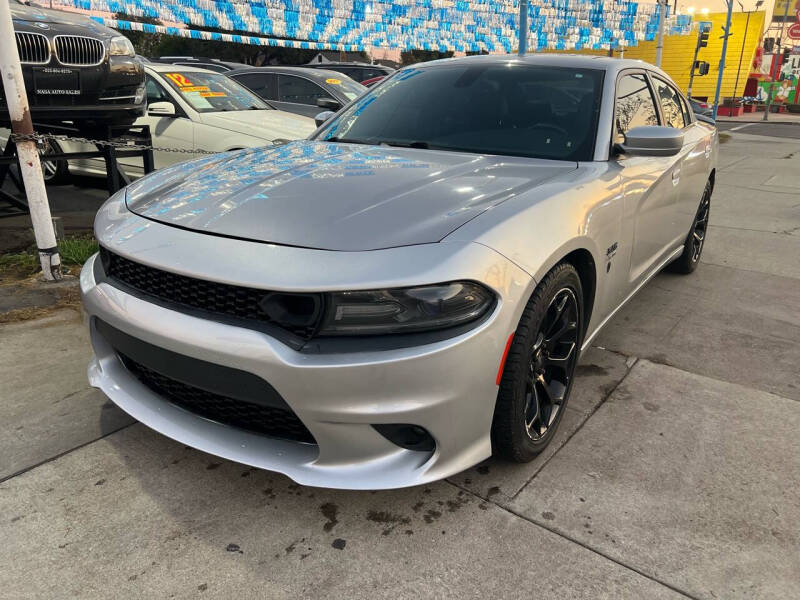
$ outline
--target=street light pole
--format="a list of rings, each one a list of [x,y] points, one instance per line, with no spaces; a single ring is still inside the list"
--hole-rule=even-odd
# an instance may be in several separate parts
[[[747,36],[749,32],[749,23],[750,19],[751,11],[747,11],[746,27],[741,47],[740,56],[737,71],[736,79],[734,87],[734,94],[737,94],[738,85],[743,58],[746,42]],[[740,6],[743,11],[743,5],[739,2],[738,2]]]
[[[728,41],[730,35],[730,31],[732,16],[733,4],[733,0],[726,0],[728,7],[726,23],[721,56],[719,66],[718,78],[716,88],[714,105],[712,118],[716,120],[718,111],[720,95],[725,63]]]
[[[518,51],[520,56],[526,55],[527,49],[528,27],[528,0],[520,0],[519,17],[519,46]]]
[[[19,166],[25,189],[42,271],[46,280],[55,281],[61,279],[61,264],[38,152],[35,140],[15,141]],[[12,19],[9,2],[0,0],[0,72],[13,134],[30,135],[34,134]]]
[[[659,12],[658,33],[657,38],[656,61],[656,66],[661,67],[663,50],[663,41],[666,16],[666,8],[668,0],[658,0]]]

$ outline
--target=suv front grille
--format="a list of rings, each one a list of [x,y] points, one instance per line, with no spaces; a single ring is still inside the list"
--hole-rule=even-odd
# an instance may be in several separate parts
[[[37,33],[23,32],[15,32],[16,41],[21,63],[30,64],[47,64],[50,60],[50,49],[49,42],[46,36]]]
[[[72,66],[90,66],[100,64],[103,60],[105,56],[105,49],[103,43],[99,40],[92,38],[82,36],[62,35],[55,36],[55,46],[58,59],[61,64]]]
[[[311,433],[297,416],[290,410],[256,404],[224,396],[189,385],[163,375],[137,362],[118,351],[124,365],[141,383],[171,403],[201,417],[223,424],[272,437],[313,444],[317,444]]]
[[[132,261],[111,252],[101,246],[100,253],[101,261],[106,274],[110,278],[168,304],[177,305],[177,309],[193,309],[203,311],[209,318],[222,317],[244,321],[254,324],[272,324],[304,339],[310,338],[316,327],[313,314],[309,316],[310,324],[295,326],[273,321],[262,308],[263,301],[275,293],[267,290],[238,286],[184,276],[165,271]]]

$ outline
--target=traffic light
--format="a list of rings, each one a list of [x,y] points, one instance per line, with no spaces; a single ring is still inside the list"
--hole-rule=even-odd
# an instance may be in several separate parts
[[[709,71],[709,63],[704,61],[696,61],[694,67],[696,74],[702,76],[707,75]]]
[[[710,27],[705,26],[701,29],[699,33],[698,40],[698,48],[703,48],[708,46],[708,42],[710,30]]]
[[[765,37],[763,46],[764,48],[764,52],[769,54],[773,52],[775,44],[775,38],[769,37],[770,38],[766,38]]]

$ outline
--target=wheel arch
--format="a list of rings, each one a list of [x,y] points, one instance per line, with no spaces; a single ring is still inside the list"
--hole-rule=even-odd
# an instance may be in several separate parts
[[[583,314],[582,334],[585,335],[592,316],[597,286],[597,276],[596,263],[590,251],[584,248],[579,248],[570,252],[566,255],[559,262],[568,262],[576,269],[581,280],[583,298],[584,316]]]

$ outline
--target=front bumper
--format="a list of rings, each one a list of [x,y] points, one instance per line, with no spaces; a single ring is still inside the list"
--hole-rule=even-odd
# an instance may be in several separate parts
[[[532,282],[529,276],[494,251],[476,244],[462,245],[458,262],[477,280],[477,273],[498,292],[499,301],[491,316],[472,330],[452,338],[409,348],[313,354],[298,351],[261,332],[199,318],[157,305],[94,278],[94,258],[87,262],[81,275],[81,294],[89,320],[94,353],[88,369],[90,384],[103,390],[113,401],[139,421],[169,437],[206,452],[249,465],[283,473],[299,483],[314,486],[354,489],[378,489],[410,486],[444,478],[471,466],[491,455],[490,430],[497,391],[495,378],[508,335],[515,327]],[[182,355],[255,374],[271,384],[312,433],[318,445],[279,440],[210,421],[175,406],[143,385],[129,372],[97,327],[97,318],[137,339]],[[163,235],[159,253],[179,265],[190,244],[195,252],[198,243],[218,246],[216,255],[230,255],[233,248],[252,256],[252,251],[293,257],[289,264],[307,264],[307,279],[313,284],[327,269],[316,274],[312,265],[326,260],[308,260],[308,252],[342,261],[341,278],[347,280],[345,261],[359,271],[357,255],[374,253],[334,253],[272,246],[205,236],[151,223],[139,233],[146,238],[139,246],[154,249],[152,242],[160,230],[168,230],[169,243]],[[372,424],[405,423],[423,426],[437,442],[434,452],[408,451],[389,441],[373,428]],[[418,247],[379,251],[421,257]],[[431,255],[432,269],[452,269],[454,265]],[[214,279],[214,260],[205,263]],[[272,281],[280,288],[280,273]]]

